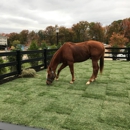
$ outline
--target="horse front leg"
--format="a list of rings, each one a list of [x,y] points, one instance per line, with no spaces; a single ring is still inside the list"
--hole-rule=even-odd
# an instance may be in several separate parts
[[[74,66],[73,62],[68,62],[68,63],[72,77],[72,80],[70,82],[72,85],[74,81],[75,81],[74,74]]]
[[[91,77],[87,83],[86,82],[87,85],[94,81],[95,81],[95,80],[97,77],[98,72],[99,68],[98,64],[98,60],[92,60],[93,72]]]
[[[62,64],[58,70],[57,72],[56,79],[57,81],[59,77],[59,75],[60,73],[62,69],[63,69],[68,65],[64,63],[62,63]]]

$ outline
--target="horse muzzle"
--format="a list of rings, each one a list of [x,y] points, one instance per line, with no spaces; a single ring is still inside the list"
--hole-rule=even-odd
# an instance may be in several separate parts
[[[46,80],[46,85],[50,85],[52,83],[47,81]]]
[[[52,84],[53,80],[48,78],[46,81],[47,86],[48,85]]]

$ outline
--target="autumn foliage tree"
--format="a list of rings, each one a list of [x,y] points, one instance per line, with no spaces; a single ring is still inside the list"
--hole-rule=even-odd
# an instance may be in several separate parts
[[[73,33],[72,29],[67,28],[63,26],[62,25],[59,29],[59,36],[58,34],[59,38],[59,42],[62,44],[65,42],[73,41]]]
[[[103,42],[104,38],[104,32],[103,28],[100,23],[96,22],[95,24],[95,22],[91,22],[90,24],[89,22],[89,28],[88,32],[90,39],[92,39]]]
[[[128,39],[124,37],[125,36],[118,33],[116,33],[114,32],[111,37],[109,43],[113,48],[111,51],[112,51],[113,59],[114,60],[116,60],[116,58],[114,58],[118,56],[117,55],[120,50],[121,49],[117,49],[120,47],[124,47],[128,41]]]
[[[11,33],[8,35],[9,39],[8,37],[9,46],[12,46],[13,42],[13,41],[18,40],[19,40],[19,34],[17,33]]]
[[[45,37],[47,43],[50,43],[48,44],[52,45],[57,42],[53,42],[55,41],[56,34],[55,31],[55,27],[51,26],[48,26],[44,32],[45,34],[46,39]],[[55,36],[55,37],[54,38],[54,36]]]
[[[109,43],[112,47],[116,46],[114,47],[124,47],[129,40],[128,39],[124,37],[125,36],[117,33],[113,33],[110,39]]]
[[[124,36],[128,38],[130,41],[130,18],[125,18],[127,19],[122,20],[122,25],[121,23],[122,27]]]
[[[115,44],[115,46],[117,42],[121,41],[122,43],[118,43],[120,47],[121,46],[122,46],[124,39],[127,38],[129,41],[130,42],[130,18],[126,18],[126,19],[114,21],[109,25],[103,27],[100,22],[94,22],[80,21],[77,23],[72,25],[72,27],[68,28],[61,26],[59,27],[58,40],[61,45],[65,42],[80,42],[90,40],[92,39],[109,44],[109,41],[111,45]],[[19,33],[11,33],[7,36],[8,38],[8,45],[10,46],[12,45],[14,40],[19,40],[20,42],[20,44],[26,45],[30,45],[31,42],[35,40],[40,47],[41,43],[45,43],[47,45],[56,45],[57,40],[56,39],[56,27],[54,26],[49,26],[44,30],[39,30],[38,32],[34,31],[32,31],[24,30]],[[116,41],[115,39],[114,44],[113,42],[115,36],[118,40]],[[129,44],[130,47],[130,43]],[[120,37],[122,38],[119,38]],[[128,43],[127,44],[128,46]]]
[[[72,29],[72,30],[74,33],[73,37],[74,35],[74,42],[78,42],[85,41],[86,40],[86,36],[87,30],[89,23],[86,21],[80,21],[79,23],[75,24],[73,24]]]
[[[22,45],[23,43],[23,45],[27,43],[28,39],[28,37],[29,31],[27,30],[22,30],[20,33],[19,38]]]

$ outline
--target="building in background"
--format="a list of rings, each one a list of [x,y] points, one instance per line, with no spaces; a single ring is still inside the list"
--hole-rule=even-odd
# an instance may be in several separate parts
[[[5,36],[0,35],[0,50],[5,50],[7,47],[7,37]]]

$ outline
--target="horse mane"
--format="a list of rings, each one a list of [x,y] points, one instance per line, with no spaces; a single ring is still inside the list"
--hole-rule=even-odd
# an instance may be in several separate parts
[[[49,67],[52,67],[55,61],[56,61],[56,57],[57,58],[60,51],[59,48],[54,54],[50,62]],[[58,60],[57,62],[57,66],[59,64]]]
[[[60,62],[61,54],[62,50],[62,46],[63,48],[65,44],[69,44],[73,45],[75,43],[71,42],[65,42],[54,54],[52,58],[48,67],[53,67],[56,63],[56,68]]]

